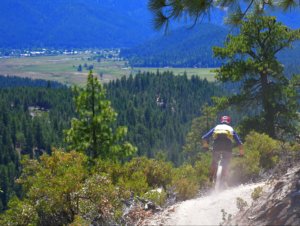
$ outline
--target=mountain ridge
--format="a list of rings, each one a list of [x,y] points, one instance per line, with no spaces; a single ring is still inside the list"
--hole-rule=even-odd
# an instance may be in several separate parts
[[[153,21],[153,16],[147,6],[149,0],[71,0],[45,0],[41,1],[27,0],[3,0],[0,4],[0,21],[1,25],[0,48],[26,48],[43,47],[66,48],[119,48],[124,47],[129,48],[139,45],[155,36],[161,36],[161,33],[154,30],[152,25]],[[271,13],[277,16],[279,20],[293,27],[299,27],[297,22],[300,19],[299,8],[285,14],[277,11]],[[227,15],[227,10],[216,9],[212,9],[209,15],[202,20],[203,23],[213,23],[224,27],[223,18]],[[173,30],[185,24],[192,27],[193,21],[187,19],[184,24],[182,19],[181,21],[172,21],[171,25]]]

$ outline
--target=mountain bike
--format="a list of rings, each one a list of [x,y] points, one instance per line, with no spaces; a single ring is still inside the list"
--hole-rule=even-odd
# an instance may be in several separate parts
[[[214,186],[215,191],[218,191],[223,190],[227,188],[226,180],[225,179],[227,178],[222,178],[222,174],[223,166],[223,153],[222,151],[220,157],[218,161],[217,171],[214,176],[213,180]],[[233,152],[231,158],[239,158],[243,157],[242,155],[234,153]]]

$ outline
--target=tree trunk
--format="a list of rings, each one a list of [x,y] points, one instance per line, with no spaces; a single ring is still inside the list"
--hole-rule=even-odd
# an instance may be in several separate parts
[[[270,91],[270,86],[268,82],[268,76],[265,74],[261,74],[262,94],[262,102],[264,113],[265,129],[266,133],[270,135],[273,139],[274,138],[276,137],[275,132],[275,123],[274,112],[274,108],[272,105],[272,99],[269,97],[271,96]]]

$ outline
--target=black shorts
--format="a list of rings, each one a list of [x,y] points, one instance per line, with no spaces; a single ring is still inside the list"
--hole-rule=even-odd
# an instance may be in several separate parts
[[[213,150],[212,154],[213,156],[213,158],[212,163],[214,167],[216,167],[222,155],[222,159],[221,164],[224,168],[227,168],[230,162],[232,155],[232,151],[228,151]]]

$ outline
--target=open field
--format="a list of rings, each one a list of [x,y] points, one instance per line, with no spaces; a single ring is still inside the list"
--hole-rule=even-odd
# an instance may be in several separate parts
[[[79,55],[70,55],[48,56],[29,57],[17,58],[0,58],[0,75],[13,75],[23,77],[30,77],[34,79],[41,79],[57,81],[62,83],[71,85],[75,84],[80,85],[84,84],[88,73],[88,69],[84,65],[88,66],[93,65],[94,74],[98,75],[102,74],[102,81],[105,82],[132,74],[135,74],[139,71],[147,71],[156,72],[158,68],[128,68],[125,61],[102,60],[99,62],[91,59],[91,55],[85,54]],[[177,75],[182,75],[185,71],[188,76],[195,75],[199,76],[202,78],[206,78],[210,81],[214,81],[214,73],[208,68],[200,69],[202,68],[159,68],[159,72],[168,71],[172,71]],[[82,65],[82,71],[78,73],[77,69],[79,65]]]
[[[176,75],[184,75],[185,72],[189,78],[190,77],[194,75],[196,75],[201,78],[203,79],[205,78],[209,81],[215,81],[214,75],[216,74],[212,71],[216,68],[134,68],[133,71],[133,73],[137,73],[138,71],[155,72],[158,70],[161,72],[167,71],[171,71]]]

